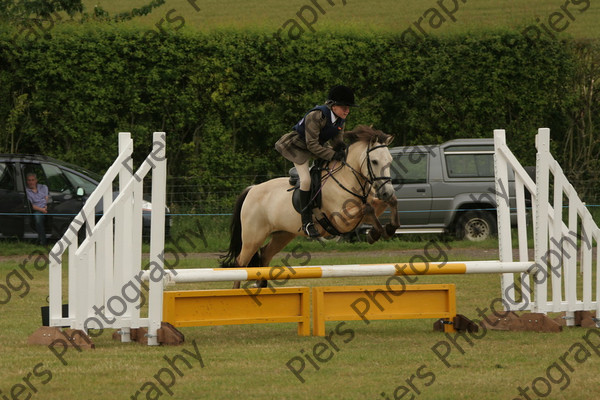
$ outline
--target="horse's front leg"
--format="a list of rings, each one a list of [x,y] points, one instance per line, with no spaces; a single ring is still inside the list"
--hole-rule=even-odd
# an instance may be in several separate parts
[[[400,227],[400,223],[397,210],[397,199],[395,195],[387,202],[387,206],[388,206],[392,215],[391,222],[385,225],[385,231],[388,236],[391,237],[395,234],[396,230]]]
[[[378,240],[379,240],[382,234],[387,238],[386,232],[384,228],[377,217],[375,208],[370,204],[366,203],[363,210],[364,216],[364,222],[369,224],[374,227],[368,232],[367,237],[367,243],[372,244]]]
[[[389,201],[383,201],[376,198],[373,198],[370,202],[374,210],[374,216],[371,218],[375,219],[381,228],[379,229],[385,239],[389,239],[395,235],[396,229],[398,229],[400,225],[397,210],[397,200],[394,195]],[[380,224],[378,218],[388,207],[391,213],[391,222],[387,223],[383,228]]]

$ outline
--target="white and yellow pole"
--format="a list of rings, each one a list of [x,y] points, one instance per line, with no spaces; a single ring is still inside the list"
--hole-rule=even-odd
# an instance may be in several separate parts
[[[536,271],[535,263],[529,262],[467,261],[469,262],[422,263],[353,264],[345,265],[309,266],[286,267],[282,266],[245,268],[223,268],[211,269],[207,268],[195,269],[178,269],[166,270],[165,279],[169,282],[180,283],[193,282],[242,281],[263,279],[268,280],[301,279],[343,277],[380,276],[427,275],[472,274],[503,273],[531,273]],[[151,277],[147,271],[141,278],[147,280]]]

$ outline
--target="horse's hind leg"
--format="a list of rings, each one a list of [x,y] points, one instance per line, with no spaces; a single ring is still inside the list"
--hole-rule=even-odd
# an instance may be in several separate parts
[[[240,267],[248,267],[246,266],[254,267],[265,266],[264,261],[262,256],[262,252],[258,252],[260,247],[264,242],[270,232],[263,226],[262,227],[250,226],[246,226],[245,229],[242,233],[242,247],[239,255],[237,258],[237,265]],[[239,288],[241,282],[237,281],[233,284],[233,288]],[[249,265],[251,263],[254,265]]]
[[[240,254],[237,259],[237,263],[238,267],[246,267],[254,260],[257,265],[251,265],[254,266],[261,266],[262,264],[261,255],[259,251],[259,248],[263,241],[259,242],[254,241],[249,243],[244,241],[242,247]],[[240,281],[234,281],[233,288],[236,289],[240,288]],[[259,259],[257,261],[255,257]]]
[[[272,234],[271,240],[264,246],[260,250],[260,265],[264,267],[268,267],[270,263],[274,256],[278,253],[292,240],[298,235],[287,232],[280,231]],[[257,287],[267,287],[268,285],[267,280],[262,279],[257,282]]]
[[[263,251],[261,252],[262,264],[263,266],[268,267],[273,257],[278,253],[290,242],[294,239],[297,235],[293,233],[283,231],[273,232],[270,242],[267,245],[263,247]]]

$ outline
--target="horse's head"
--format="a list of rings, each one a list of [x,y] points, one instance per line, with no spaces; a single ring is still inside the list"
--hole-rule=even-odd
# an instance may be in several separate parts
[[[385,201],[390,200],[394,194],[394,189],[390,178],[392,157],[387,147],[393,139],[392,136],[368,126],[360,125],[353,130],[345,133],[345,136],[350,140],[351,144],[348,151],[347,162],[353,169],[359,171],[365,181],[371,184],[378,198]]]

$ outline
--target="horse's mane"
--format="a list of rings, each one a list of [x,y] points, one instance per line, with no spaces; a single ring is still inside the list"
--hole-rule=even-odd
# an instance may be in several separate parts
[[[352,130],[344,133],[344,138],[348,140],[350,144],[352,144],[360,141],[369,143],[374,142],[385,144],[389,144],[393,138],[393,136],[385,133],[383,131],[375,129],[373,127],[365,125],[359,125]]]

